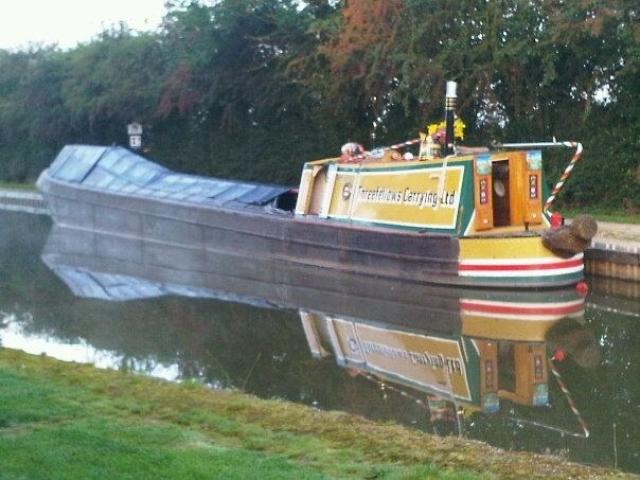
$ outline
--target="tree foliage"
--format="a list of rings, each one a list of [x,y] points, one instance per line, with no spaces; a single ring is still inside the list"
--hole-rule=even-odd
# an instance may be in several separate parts
[[[267,181],[295,183],[304,160],[337,154],[342,143],[352,140],[374,146],[412,138],[427,124],[442,117],[444,82],[451,79],[459,82],[459,113],[468,125],[467,139],[480,145],[496,140],[548,140],[552,137],[584,140],[587,156],[564,193],[565,202],[636,208],[640,202],[638,149],[640,141],[640,9],[634,0],[542,0],[538,1],[420,0],[222,0],[212,3],[181,1],[170,3],[160,32],[138,34],[121,25],[104,32],[91,42],[66,52],[50,47],[14,52],[0,51],[0,177],[11,180],[33,179],[65,142],[126,143],[125,125],[134,120],[144,124],[146,153],[170,167],[192,172]],[[552,178],[565,166],[559,158],[546,165]]]

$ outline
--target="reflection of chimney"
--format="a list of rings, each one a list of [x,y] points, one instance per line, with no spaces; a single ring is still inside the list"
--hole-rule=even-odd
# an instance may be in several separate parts
[[[451,405],[443,398],[437,395],[427,394],[427,403],[431,422],[438,421],[445,421],[450,422],[455,419],[455,411],[453,405]]]
[[[450,155],[454,153],[454,132],[455,110],[457,95],[456,91],[457,89],[457,83],[453,81],[447,81],[446,86],[445,113],[445,143],[444,152],[445,156]]]

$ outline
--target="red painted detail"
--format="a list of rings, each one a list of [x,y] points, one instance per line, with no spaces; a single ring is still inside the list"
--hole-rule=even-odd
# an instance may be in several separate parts
[[[556,349],[552,357],[552,360],[555,361],[561,362],[565,360],[566,356],[566,352],[565,351],[561,349]]]
[[[480,178],[479,187],[480,185],[479,197],[481,206],[482,205],[484,205],[488,203],[488,181],[486,176],[484,176]]]
[[[582,281],[581,281],[576,284],[576,289],[577,293],[583,296],[587,294],[589,289],[589,288],[586,282]]]
[[[529,174],[529,197],[530,199],[534,199],[538,198],[538,189],[537,187],[538,181],[537,175],[533,174]]]
[[[540,355],[535,355],[534,358],[534,376],[536,380],[542,380],[543,376],[543,365],[542,356]]]
[[[459,264],[459,270],[464,271],[516,271],[521,270],[525,271],[530,270],[544,270],[564,268],[579,266],[583,264],[582,258],[556,262],[532,264],[510,265],[471,265]]]
[[[557,212],[555,212],[551,214],[550,220],[550,224],[552,229],[556,229],[563,225],[564,222],[561,214]]]
[[[488,389],[493,389],[494,387],[494,370],[493,361],[491,360],[485,360],[485,387]]]
[[[460,304],[462,309],[486,313],[528,314],[535,314],[564,315],[577,312],[582,310],[584,305],[580,302],[575,304],[546,306],[544,304],[540,305],[526,306],[515,304],[491,304],[477,303],[472,300],[461,300]]]

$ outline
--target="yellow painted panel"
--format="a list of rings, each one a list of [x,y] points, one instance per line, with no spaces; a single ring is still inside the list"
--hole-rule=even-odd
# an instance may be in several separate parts
[[[331,319],[332,337],[332,342],[335,354],[342,356],[346,360],[360,364],[365,362],[365,357],[358,348],[354,348],[354,345],[357,346],[357,336],[354,322],[337,319]]]
[[[524,221],[532,225],[541,224],[543,221],[542,209],[541,190],[542,186],[541,181],[542,174],[541,171],[533,170],[526,170],[524,179],[525,187],[524,198],[525,196],[525,206]]]
[[[328,217],[348,219],[421,228],[455,229],[460,203],[464,166],[447,166],[444,176],[442,167],[436,167],[390,171],[370,171],[368,165],[366,171],[338,171]]]
[[[303,170],[300,182],[295,212],[297,214],[308,214],[310,203],[313,190],[313,171],[310,169]]]
[[[474,206],[475,204],[474,226],[476,231],[487,230],[493,228],[492,181],[491,175],[479,175],[474,171]],[[481,202],[481,193],[484,197]]]
[[[542,244],[541,238],[537,236],[529,237],[510,237],[462,238],[459,240],[460,250],[460,260],[483,259],[507,259],[530,258],[559,258]]]
[[[335,342],[339,344],[345,360],[361,365],[365,370],[376,373],[393,375],[414,383],[445,392],[451,388],[455,396],[464,399],[470,400],[471,396],[468,385],[466,368],[462,351],[457,340],[445,339],[380,328],[368,325],[337,319],[333,319]]]
[[[524,225],[524,211],[527,191],[524,185],[524,179],[525,159],[524,152],[508,152],[509,162],[509,178],[510,184],[509,191],[511,216],[511,225]]]
[[[531,320],[500,318],[478,315],[464,314],[462,334],[469,337],[517,341],[544,341],[547,332],[554,324],[558,322],[558,318],[553,318],[546,320]]]

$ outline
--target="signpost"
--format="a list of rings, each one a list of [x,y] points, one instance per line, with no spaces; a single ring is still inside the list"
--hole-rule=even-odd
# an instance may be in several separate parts
[[[142,145],[142,134],[143,130],[142,125],[136,122],[134,122],[127,125],[127,132],[129,136],[129,145],[131,149],[137,150],[141,149]]]

